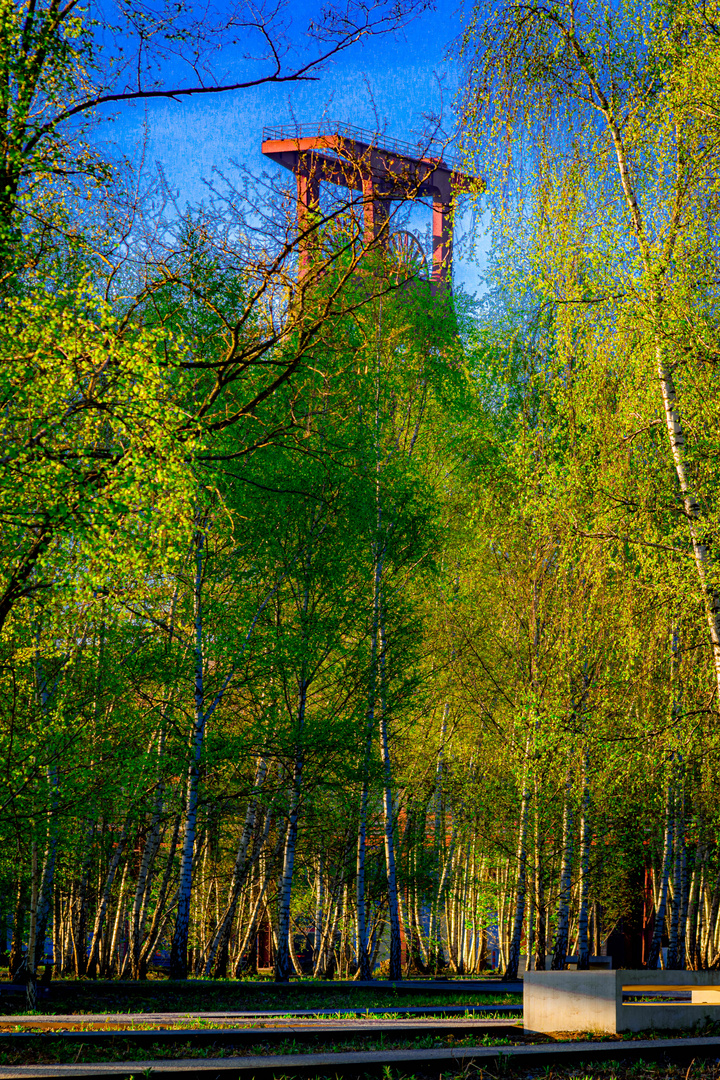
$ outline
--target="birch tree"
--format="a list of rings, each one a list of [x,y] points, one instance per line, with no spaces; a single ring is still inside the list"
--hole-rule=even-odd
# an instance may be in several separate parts
[[[716,260],[711,221],[717,198],[718,133],[714,120],[715,71],[719,50],[711,19],[688,4],[661,11],[647,4],[627,4],[610,13],[593,3],[580,11],[570,2],[556,2],[546,8],[511,3],[502,5],[486,21],[478,10],[462,46],[473,71],[464,94],[464,117],[480,154],[490,157],[508,131],[516,131],[504,175],[523,196],[525,235],[544,235],[554,215],[565,213],[571,227],[560,226],[561,245],[552,244],[547,256],[528,253],[549,304],[589,313],[608,305],[631,316],[648,372],[655,365],[655,407],[662,417],[677,495],[683,508],[673,532],[694,569],[696,587],[702,599],[716,685],[720,686],[720,634],[714,557],[710,540],[717,512],[717,479],[708,462],[704,438],[687,427],[701,386],[705,386],[703,356],[716,348],[706,311],[712,289],[700,268],[704,260]],[[526,147],[538,169],[538,184],[530,191],[519,163]],[[558,248],[567,258],[564,276],[550,268]],[[509,226],[509,203],[500,196],[499,229]],[[489,124],[487,139],[480,133],[480,118]],[[703,411],[716,408],[712,390]],[[652,412],[640,424],[654,425]],[[700,74],[700,55],[708,67]],[[494,171],[500,182],[503,165]]]

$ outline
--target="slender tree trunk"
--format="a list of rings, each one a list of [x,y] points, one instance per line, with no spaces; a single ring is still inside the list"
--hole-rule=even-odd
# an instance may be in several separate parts
[[[319,946],[317,960],[313,968],[313,976],[317,978],[332,977],[335,967],[334,940],[343,904],[343,892],[340,881],[341,876],[337,875],[332,883],[326,905],[327,909]]]
[[[248,805],[245,819],[239,842],[225,910],[218,922],[217,927],[207,951],[203,973],[205,977],[209,976],[217,953],[226,949],[237,907],[239,897],[246,880],[251,863],[248,853],[248,848],[254,832],[257,818],[258,794],[262,788],[267,774],[267,760],[261,756],[257,764],[252,796]],[[262,841],[264,846],[271,823],[271,816],[267,813],[265,836]],[[253,861],[259,857],[259,849],[253,853]]]
[[[132,977],[136,979],[143,978],[145,973],[141,971],[140,958],[147,905],[153,878],[153,869],[161,841],[161,820],[164,804],[164,784],[160,778],[157,783],[152,816],[144,846],[130,918],[131,923],[129,948]],[[158,768],[164,753],[165,732],[164,731],[165,719],[163,715],[158,740]]]
[[[720,695],[720,598],[710,583],[709,576],[712,568],[708,543],[702,531],[708,527],[704,522],[700,501],[692,490],[689,482],[685,454],[686,439],[681,421],[674,380],[665,358],[665,349],[662,334],[658,329],[656,342],[656,360],[667,429],[677,477],[685,511],[685,518],[691,538],[697,576],[703,598],[713,658],[716,685]],[[659,329],[662,321],[661,309],[656,316]]]
[[[324,873],[324,859],[322,851],[316,856],[315,881],[315,909],[313,926],[312,955],[313,969],[317,968],[323,935],[322,928],[324,920],[325,902]]]
[[[52,900],[58,839],[58,799],[59,789],[57,768],[53,765],[47,765],[46,774],[49,798],[46,847],[37,903],[34,951],[36,966],[41,961],[44,949],[46,931]],[[36,690],[45,721],[50,722],[51,704],[60,676],[53,687],[49,686],[41,662],[38,646],[36,642],[35,657],[35,668]],[[102,639],[101,644],[99,664],[102,660]]]
[[[22,964],[23,958],[23,949],[24,927],[26,907],[26,888],[22,863],[18,857],[17,864],[17,888],[13,919],[13,931],[10,954],[10,975],[12,980]]]
[[[180,832],[181,818],[177,815],[174,822],[169,851],[164,873],[156,903],[152,922],[140,954],[139,963],[140,970],[144,973],[160,934],[169,916],[164,916],[165,901],[167,896]]]
[[[47,839],[39,890],[37,914],[35,951],[36,963],[40,963],[44,952],[45,940],[52,899],[58,840],[58,823],[57,819],[58,787],[57,768],[49,767],[47,771],[47,778],[50,795],[50,804],[47,828]]]
[[[125,848],[129,829],[129,822],[127,818],[112,856],[106,878],[101,900],[96,913],[87,964],[88,972],[94,972],[97,961],[100,940],[102,933],[106,911],[109,903],[115,875]]]
[[[119,964],[115,959],[124,908],[125,894],[129,864],[129,858],[125,863],[119,891],[112,932],[109,943],[107,956],[103,958],[103,974],[109,976],[115,968],[119,969]]]
[[[60,891],[56,885],[53,891],[53,926],[52,930],[53,938],[53,957],[56,975],[62,972],[62,924]]]
[[[422,965],[423,973],[428,974],[430,970],[430,963],[432,953],[428,942],[428,949],[425,948],[423,926],[419,906],[420,897],[418,889],[416,885],[414,892],[413,903],[413,914],[415,930],[415,935],[414,939],[418,950],[418,958],[419,964]]]
[[[445,849],[446,840],[443,809],[443,782],[444,750],[449,709],[449,702],[444,703],[436,767],[435,788],[433,801],[434,805],[433,840],[435,887],[430,906],[428,925],[428,963],[431,973],[437,973],[442,965],[442,952],[441,935],[439,927],[442,899],[448,876],[448,862]],[[451,841],[450,858],[454,849],[454,833]]]
[[[681,953],[681,918],[683,906],[684,886],[684,880],[686,876],[684,821],[684,798],[682,794],[675,797],[675,851],[672,883],[673,887],[673,900],[669,939],[667,965],[668,970],[681,970],[684,966],[684,957]]]
[[[186,979],[188,974],[188,938],[192,884],[192,873],[195,845],[200,765],[206,721],[204,697],[203,616],[202,595],[205,536],[199,528],[195,542],[194,613],[194,651],[195,673],[194,698],[194,720],[190,748],[190,761],[188,770],[185,821],[181,858],[177,913],[171,951],[170,977],[174,979]]]
[[[522,930],[525,911],[527,875],[527,835],[530,793],[528,785],[529,777],[529,760],[530,739],[528,735],[526,743],[523,767],[523,785],[521,803],[517,858],[517,878],[515,911],[512,935],[509,946],[507,964],[503,979],[509,981],[517,980]]]
[[[308,683],[303,674],[300,681],[297,720],[298,742],[294,761],[287,830],[285,841],[280,889],[278,935],[278,941],[275,960],[275,982],[285,982],[289,981],[291,962],[289,936],[291,931],[290,924],[290,909],[293,873],[296,851],[299,809],[303,775],[304,753],[301,742],[304,730]]]
[[[431,973],[436,972],[442,966],[444,959],[444,954],[442,937],[441,912],[443,902],[451,875],[451,869],[454,856],[456,838],[454,817],[450,815],[450,841],[442,863],[442,867],[434,898],[435,918],[431,925],[432,937],[429,936],[429,949],[432,944],[431,961]]]
[[[342,903],[342,911],[341,936],[339,950],[339,956],[338,971],[340,979],[346,979],[347,977],[349,909],[350,898],[349,897],[349,887],[346,879],[343,886]]]
[[[677,954],[679,969],[685,970],[687,963],[687,923],[690,886],[690,877],[688,871],[688,857],[684,823],[685,808],[683,799],[682,849],[681,854],[680,889],[681,894],[680,913],[678,933],[678,950]]]
[[[33,837],[32,843],[31,864],[31,895],[30,920],[27,961],[26,990],[26,1007],[28,1011],[35,1011],[37,1007],[37,956],[36,952],[37,942],[37,920],[39,896],[39,876],[37,842]]]
[[[94,815],[88,823],[85,853],[76,897],[77,917],[76,925],[71,922],[73,933],[73,948],[76,977],[82,977],[86,974],[87,962],[86,932],[88,913],[88,889],[93,859],[93,848],[94,836],[97,825],[97,819]]]
[[[704,951],[703,964],[704,968],[708,969],[714,960],[713,946],[715,930],[718,923],[718,914],[720,911],[720,871],[716,878],[707,925],[707,938]]]
[[[545,873],[542,848],[540,840],[539,819],[540,812],[539,799],[539,783],[536,775],[535,782],[535,868],[534,876],[536,893],[535,902],[537,914],[537,924],[535,970],[544,971],[546,963],[547,944],[545,888]]]
[[[681,875],[681,851],[677,836],[678,825],[676,821],[676,846],[673,864],[672,885],[672,898],[669,937],[666,968],[670,970],[678,970],[680,966],[678,951],[678,933],[681,903],[680,879]]]
[[[369,696],[362,782],[359,807],[355,890],[356,894],[356,944],[359,979],[368,982],[372,976],[366,918],[365,876],[366,868],[367,824],[369,789],[369,773],[375,722],[375,694],[372,688]],[[375,667],[374,659],[371,660],[373,672]],[[371,671],[371,679],[375,678]]]
[[[686,452],[686,441],[671,364],[667,358],[665,325],[667,308],[662,289],[664,270],[653,254],[632,182],[632,173],[622,135],[613,107],[598,86],[600,108],[604,115],[614,144],[620,179],[634,234],[641,256],[649,288],[649,303],[655,327],[655,359],[666,427],[678,485],[684,508],[684,520],[687,526],[692,546],[697,578],[703,600],[712,653],[716,686],[720,702],[720,598],[711,584],[712,566],[708,541],[704,533],[708,528],[701,503],[689,480]],[[672,249],[674,236],[667,235],[664,242],[667,262]]]
[[[392,981],[402,980],[401,949],[401,933],[396,872],[394,833],[394,820],[392,794],[392,770],[389,747],[387,717],[384,701],[381,708],[380,725],[381,757],[383,768],[383,817],[390,931],[390,953],[389,976]]]
[[[530,882],[528,911],[527,922],[526,945],[526,970],[533,970],[534,962],[535,929],[536,907],[536,888],[534,880]]]
[[[666,911],[670,873],[672,858],[674,833],[673,796],[673,784],[671,778],[667,783],[666,802],[664,847],[660,883],[660,896],[656,913],[654,930],[648,957],[647,968],[652,969],[658,969],[663,934],[665,926]]]
[[[570,777],[567,779],[563,818],[563,849],[561,865],[560,886],[558,901],[557,929],[553,947],[552,970],[564,970],[568,948],[569,922],[569,910],[571,890],[573,813],[570,801]]]
[[[585,752],[583,764],[583,782],[580,830],[579,904],[578,949],[578,970],[589,970],[589,965],[588,902],[590,844],[589,815],[590,800],[587,753]]]
[[[368,693],[363,771],[359,811],[356,880],[356,924],[359,980],[366,981],[372,979],[372,972],[366,915],[366,892],[365,888],[366,870],[367,823],[369,792],[369,775],[373,741],[376,724],[380,694],[381,632],[381,600],[383,561],[383,551],[376,551],[373,569],[373,603],[370,639],[370,683]]]
[[[691,884],[687,918],[687,949],[688,967],[692,970],[698,970],[700,966],[699,950],[697,946],[698,936],[698,928],[701,905],[700,899],[704,889],[704,852],[699,850],[696,854],[696,864],[693,871]]]
[[[260,914],[269,881],[269,873],[265,870],[254,905],[247,928],[238,949],[237,960],[233,972],[234,977],[238,978],[242,965],[242,958],[255,932],[258,920],[258,915]]]

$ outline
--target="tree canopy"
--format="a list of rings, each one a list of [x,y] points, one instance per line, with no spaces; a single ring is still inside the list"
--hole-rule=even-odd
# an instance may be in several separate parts
[[[236,37],[248,31],[249,7],[223,21],[230,73],[209,68],[215,31],[186,8],[123,6],[117,22],[66,4],[25,2],[3,8],[0,346],[3,450],[0,460],[0,903],[12,972],[25,968],[30,1001],[38,964],[48,954],[60,973],[143,978],[156,966],[179,978],[273,969],[275,975],[472,972],[497,964],[512,979],[523,961],[558,968],[608,950],[624,966],[706,967],[720,962],[720,851],[717,844],[718,690],[720,686],[718,202],[720,15],[709,3],[500,3],[474,7],[456,51],[463,75],[456,110],[468,171],[483,176],[494,250],[482,298],[436,289],[394,255],[385,233],[368,238],[357,197],[318,208],[308,236],[299,238],[288,198],[237,200],[224,217],[201,206],[174,221],[133,200],[128,173],[100,159],[90,131],[102,108],[140,96],[201,94],[308,76],[336,51],[401,24],[418,5],[329,8],[303,56],[293,55],[272,10],[249,20],[267,54],[243,68]],[[311,272],[298,279],[298,257],[311,252]]]

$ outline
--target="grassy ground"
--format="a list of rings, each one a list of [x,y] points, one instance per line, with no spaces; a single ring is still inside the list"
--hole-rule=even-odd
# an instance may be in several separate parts
[[[36,1064],[56,1064],[162,1060],[218,1058],[259,1055],[266,1058],[279,1055],[392,1050],[412,1050],[485,1046],[507,1046],[561,1042],[617,1042],[618,1058],[622,1058],[622,1044],[636,1040],[690,1037],[699,1032],[645,1032],[622,1036],[606,1036],[577,1033],[556,1033],[552,1035],[525,1035],[518,1029],[505,1035],[469,1033],[465,1036],[435,1035],[431,1032],[424,1036],[410,1038],[392,1034],[383,1034],[374,1039],[364,1036],[361,1043],[351,1037],[336,1036],[334,1040],[318,1038],[315,1044],[296,1043],[292,1037],[280,1042],[264,1043],[260,1034],[257,1043],[236,1048],[231,1046],[194,1046],[191,1041],[171,1046],[156,1044],[139,1047],[121,1033],[104,1047],[73,1043],[71,1039],[42,1046],[10,1048],[0,1047],[0,1067]],[[512,1075],[531,1077],[611,1077],[605,1064],[599,1063],[574,1073],[571,1067],[548,1066],[541,1070],[523,1070],[516,1066]],[[713,1066],[720,1080],[720,1058],[714,1065],[698,1058],[691,1071],[685,1066],[682,1073],[683,1080],[698,1080],[706,1075],[702,1070]],[[619,1076],[645,1076],[637,1071],[637,1064],[628,1064]],[[654,1063],[646,1063],[645,1067],[653,1077],[665,1076]],[[705,1027],[700,1035],[719,1035],[720,1029]],[[473,1067],[464,1080],[473,1080],[479,1073]],[[504,1075],[512,1071],[508,1062]],[[450,1080],[450,1074],[445,1073],[442,1080]],[[491,1080],[491,1072],[484,1070],[485,1075]],[[386,1080],[404,1075],[395,1073]],[[676,1074],[671,1071],[666,1074],[674,1079]]]
[[[443,1048],[478,1046],[516,1045],[518,1037],[486,1036],[479,1040],[477,1033],[461,1038],[445,1037],[439,1038],[428,1032],[428,1035],[409,1039],[390,1035],[380,1036],[376,1039],[363,1038],[361,1048],[355,1038],[324,1040],[314,1045],[296,1043],[292,1038],[271,1044],[261,1042],[240,1048],[226,1047],[197,1047],[189,1043],[169,1047],[158,1044],[140,1048],[121,1035],[108,1046],[103,1048],[70,1042],[53,1044],[46,1047],[32,1047],[13,1049],[0,1049],[0,1066],[79,1063],[90,1064],[106,1061],[136,1061],[217,1058],[256,1055],[266,1057],[281,1055],[368,1051]]]
[[[630,1063],[613,1061],[580,1066],[552,1066],[528,1069],[472,1069],[459,1073],[445,1072],[440,1080],[507,1080],[511,1077],[515,1080],[720,1080],[720,1065],[716,1062],[697,1059],[689,1065],[639,1061]],[[422,1074],[388,1074],[385,1080],[429,1080]],[[332,1080],[327,1077],[317,1077],[313,1080]],[[437,1075],[432,1079],[437,1080]]]
[[[720,1080],[720,1065],[716,1062],[697,1059],[689,1065],[639,1061],[625,1063],[614,1061],[578,1066],[554,1066],[526,1069],[474,1069],[458,1074],[445,1073],[441,1080],[507,1080],[511,1077],[515,1080]],[[396,1074],[386,1080],[426,1080],[420,1073],[413,1076]],[[318,1077],[313,1080],[330,1080]]]
[[[134,988],[130,993],[119,983],[112,987],[95,988],[92,980],[77,985],[70,994],[58,982],[47,1000],[40,999],[38,1012],[45,1014],[120,1012],[184,1012],[233,1010],[273,1010],[286,1011],[317,1008],[339,1010],[413,1006],[476,1005],[507,1003],[522,1005],[522,994],[465,992],[404,996],[391,990],[374,990],[313,987],[312,983],[298,985],[283,991],[274,990],[272,982],[261,988],[246,987],[240,982],[183,985],[166,982],[149,982],[141,989]],[[0,997],[0,1016],[26,1013],[24,996]]]

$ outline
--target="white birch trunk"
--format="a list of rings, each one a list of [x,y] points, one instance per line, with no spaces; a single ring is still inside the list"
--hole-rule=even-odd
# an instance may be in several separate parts
[[[658,969],[663,931],[664,931],[668,890],[673,847],[673,785],[669,779],[666,794],[665,831],[663,857],[660,881],[660,898],[656,909],[654,930],[648,957],[648,969]]]
[[[267,760],[262,756],[257,764],[253,788],[253,795],[247,807],[245,819],[239,842],[230,885],[226,907],[207,950],[203,971],[204,977],[209,977],[216,954],[226,948],[235,914],[239,897],[246,880],[251,863],[247,853],[257,820],[258,792],[262,789],[267,773]],[[262,843],[253,855],[253,862],[257,859],[264,844],[270,827],[271,819],[269,813],[266,818],[265,836]]]
[[[140,966],[146,967],[166,922],[169,918],[170,911],[165,915],[164,908],[170,882],[173,872],[174,860],[179,837],[181,820],[179,814],[175,819],[171,841],[164,873],[155,907],[152,923],[142,947],[140,955]]]
[[[685,853],[684,820],[684,798],[676,795],[675,804],[675,847],[672,886],[673,898],[667,958],[667,970],[681,970],[684,966],[684,957],[681,953],[680,942],[680,924],[683,905],[683,884]]]
[[[370,642],[370,683],[368,693],[362,786],[360,795],[356,873],[356,925],[358,974],[361,981],[369,981],[372,977],[372,971],[366,913],[366,892],[365,888],[369,778],[373,740],[376,725],[379,690],[380,617],[380,602],[382,582],[383,552],[376,552],[373,570],[373,603]]]
[[[45,943],[45,938],[53,891],[58,839],[57,805],[58,801],[58,785],[57,770],[54,766],[47,770],[48,785],[51,795],[51,802],[47,828],[47,838],[42,873],[40,881],[37,912],[35,952],[36,958],[36,964],[41,961]]]
[[[153,877],[152,870],[161,842],[161,819],[164,803],[164,783],[158,779],[150,825],[144,846],[130,919],[130,962],[133,979],[143,978],[145,974],[141,964],[140,956],[148,901]],[[165,741],[165,715],[163,715],[158,736],[158,764],[163,760]]]
[[[381,757],[383,768],[383,818],[390,932],[390,950],[389,979],[396,982],[402,978],[401,957],[401,933],[399,911],[394,838],[394,821],[392,797],[392,769],[389,748],[387,717],[383,701],[381,708],[380,727],[380,737]]]
[[[517,877],[515,910],[512,934],[508,950],[507,966],[503,978],[509,982],[517,979],[522,929],[525,911],[527,876],[527,836],[530,792],[528,788],[529,772],[529,759],[530,740],[528,736],[526,743],[523,766],[523,778],[517,854]]]
[[[123,871],[113,926],[108,953],[108,959],[104,962],[109,975],[115,967],[120,968],[119,957],[117,964],[114,958],[118,948],[119,938],[124,910],[125,896],[129,864],[129,860],[126,860]]]
[[[41,960],[44,948],[47,925],[52,899],[58,840],[58,804],[59,788],[57,767],[49,765],[46,770],[49,796],[49,807],[46,848],[44,858],[37,905],[34,948],[37,965]],[[38,648],[36,643],[35,658],[35,669],[37,692],[44,717],[49,723],[51,703],[61,676],[58,675],[53,686],[49,687],[41,662]],[[102,657],[102,642],[101,640],[100,661]]]
[[[580,831],[579,901],[578,930],[578,970],[588,970],[590,953],[588,926],[589,862],[590,856],[590,841],[589,818],[590,799],[587,752],[583,761],[582,796]]]
[[[275,982],[285,982],[289,981],[291,962],[289,936],[291,931],[290,922],[290,910],[293,874],[296,851],[300,797],[302,788],[304,758],[301,743],[298,742],[294,763],[289,807],[287,832],[285,840],[279,902],[277,945],[275,957]],[[304,729],[308,684],[303,674],[300,681],[298,702],[297,723],[298,736],[301,740]]]
[[[187,978],[188,967],[187,956],[190,911],[200,769],[205,730],[208,721],[223,699],[239,666],[240,658],[249,644],[259,617],[282,583],[283,578],[279,579],[258,607],[238,653],[234,658],[229,671],[209,706],[206,705],[204,683],[203,620],[202,598],[205,543],[204,533],[198,528],[195,541],[195,569],[193,595],[194,617],[194,634],[193,641],[195,674],[194,697],[194,719],[190,742],[190,760],[188,768],[184,834],[182,843],[177,915],[172,943],[170,970],[171,978]]]
[[[322,928],[324,920],[324,861],[323,854],[321,851],[316,858],[315,905],[313,936],[313,969],[317,968],[323,936]]]
[[[368,778],[364,775],[361,789],[359,810],[355,890],[356,894],[356,947],[359,978],[363,981],[368,981],[371,977],[370,959],[366,917],[365,882],[367,830],[367,820],[369,785]]]
[[[699,936],[698,931],[701,920],[702,907],[700,900],[704,887],[704,852],[698,851],[691,881],[687,917],[687,967],[691,970],[696,970],[700,967],[699,958],[699,951],[697,944]]]
[[[31,856],[31,892],[30,919],[27,960],[26,965],[26,1010],[33,1012],[37,1007],[37,979],[36,975],[37,961],[36,951],[37,937],[37,921],[39,890],[39,876],[37,842],[33,837]]]
[[[607,99],[592,73],[587,70],[613,141],[621,183],[633,230],[649,285],[651,313],[655,324],[655,360],[667,432],[678,485],[684,508],[684,517],[690,537],[696,573],[703,601],[712,653],[716,687],[720,702],[720,599],[710,583],[711,563],[709,544],[702,530],[706,528],[702,506],[689,480],[685,449],[686,441],[671,364],[666,357],[663,325],[666,308],[660,283],[666,273],[663,262],[654,259],[632,181],[632,175],[621,131],[611,103]],[[664,262],[669,261],[676,235],[669,233],[665,239]]]
[[[188,769],[185,820],[181,857],[177,912],[171,951],[170,976],[175,979],[186,979],[188,972],[188,939],[193,861],[194,856],[200,767],[206,720],[204,694],[203,617],[202,594],[205,538],[203,533],[198,529],[195,542],[196,550],[193,598],[194,602],[194,658],[195,674],[194,697],[194,719],[190,747],[190,761]]]
[[[535,969],[544,971],[546,964],[546,908],[545,885],[545,870],[539,830],[539,782],[536,774],[535,779],[534,804],[535,814],[534,841],[535,863],[534,867],[535,903],[537,918]]]
[[[706,969],[709,968],[715,957],[714,941],[716,929],[718,922],[718,915],[720,911],[720,871],[716,879],[712,897],[709,915],[707,920],[706,941],[703,957],[703,965]]]
[[[239,977],[242,967],[242,958],[255,932],[258,919],[269,882],[269,874],[267,863],[262,870],[262,879],[259,885],[259,890],[250,917],[248,925],[238,949],[237,960],[233,972],[235,978]],[[284,846],[284,833],[280,833],[283,841],[280,846]]]
[[[436,769],[434,800],[434,817],[433,828],[435,867],[434,871],[437,883],[431,902],[428,926],[428,963],[432,971],[437,971],[441,953],[438,928],[445,864],[443,858],[445,851],[445,837],[443,833],[443,759],[447,720],[449,712],[449,703],[444,702]]]
[[[567,779],[563,818],[563,849],[561,865],[560,886],[558,901],[557,926],[555,940],[553,946],[553,956],[550,970],[564,970],[568,948],[569,924],[569,911],[571,890],[573,813],[570,803],[570,778]]]
[[[129,832],[129,822],[126,818],[123,829],[111,858],[100,903],[97,910],[89,950],[87,966],[89,972],[93,972],[98,956],[99,946],[104,924],[105,915],[107,910],[117,869],[123,854]]]

